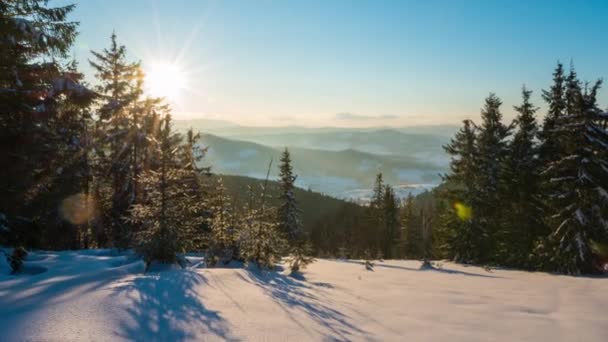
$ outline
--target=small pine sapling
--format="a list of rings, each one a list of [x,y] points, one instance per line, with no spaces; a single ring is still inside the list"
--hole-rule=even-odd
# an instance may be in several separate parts
[[[291,250],[291,255],[287,258],[290,269],[290,274],[293,275],[297,273],[301,270],[306,268],[309,264],[315,261],[314,257],[311,256],[312,252],[311,247],[309,243],[302,242],[295,246]]]
[[[7,254],[7,260],[12,269],[11,274],[16,274],[22,271],[23,262],[28,253],[27,252],[23,247],[18,247],[13,250],[13,251],[9,257]]]
[[[373,271],[374,265],[373,261],[371,257],[371,253],[367,250],[364,253],[364,263],[366,270],[371,271]]]

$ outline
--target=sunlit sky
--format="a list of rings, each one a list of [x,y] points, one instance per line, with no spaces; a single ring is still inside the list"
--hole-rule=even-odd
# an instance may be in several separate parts
[[[179,89],[170,95],[176,117],[222,119],[250,125],[366,126],[395,126],[456,123],[465,118],[478,118],[483,99],[492,90],[504,100],[504,113],[508,119],[513,117],[512,105],[518,104],[522,83],[535,91],[534,101],[541,106],[540,89],[549,87],[553,69],[558,59],[567,64],[573,59],[582,79],[593,79],[608,76],[608,1],[339,1],[270,1],[245,0],[241,1],[86,0],[78,2],[71,19],[81,22],[80,33],[74,52],[87,76],[92,80],[92,70],[88,67],[89,49],[98,50],[109,45],[109,37],[114,30],[130,52],[130,58],[141,61],[147,70],[158,64],[178,68],[183,77]],[[608,105],[607,89],[600,98],[602,105]],[[61,4],[71,1],[59,0],[50,3]]]

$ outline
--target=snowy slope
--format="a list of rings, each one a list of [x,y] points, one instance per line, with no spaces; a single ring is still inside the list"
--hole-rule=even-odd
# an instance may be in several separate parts
[[[108,250],[33,253],[26,264],[29,270],[49,270],[38,274],[10,276],[5,262],[0,260],[0,341],[110,341],[133,340],[140,341],[193,340],[302,341],[326,340],[455,341],[608,341],[608,279],[558,276],[545,274],[498,270],[489,273],[481,268],[444,263],[442,270],[420,271],[417,261],[389,261],[377,263],[373,272],[366,271],[360,261],[317,260],[298,280],[284,275],[240,268],[206,269],[194,266],[187,270],[170,269],[142,274],[143,264],[127,255],[120,255]],[[201,258],[190,258],[195,266]]]

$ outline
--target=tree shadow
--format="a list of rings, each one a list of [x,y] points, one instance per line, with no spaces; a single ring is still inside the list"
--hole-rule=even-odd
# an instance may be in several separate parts
[[[375,267],[406,270],[408,271],[425,272],[436,272],[450,274],[456,274],[474,277],[491,278],[503,278],[503,277],[492,275],[481,274],[463,271],[444,268],[445,267],[434,267],[430,269],[423,269],[403,266],[397,265],[392,265],[379,263],[375,263]],[[362,261],[352,260],[343,260],[340,262],[359,264],[363,266],[366,264]]]
[[[20,274],[6,278],[0,283],[0,314],[0,325],[3,329],[3,337],[8,340],[21,339],[25,330],[31,329],[39,312],[51,306],[56,306],[105,287],[129,273],[129,268],[121,268],[112,270],[100,269],[93,263],[89,263],[85,260],[81,263],[76,262],[47,264],[47,260],[58,259],[67,259],[74,256],[59,255],[50,252],[41,257],[33,257],[25,261],[24,266],[25,270],[46,270],[42,272],[30,272],[30,274]]]
[[[289,309],[302,311],[309,317],[322,326],[328,329],[330,333],[325,335],[325,340],[338,341],[349,341],[353,339],[353,335],[362,335],[370,339],[369,333],[359,328],[349,321],[350,319],[347,315],[331,307],[331,301],[327,298],[320,298],[310,291],[314,288],[304,280],[306,279],[302,276],[294,277],[271,271],[262,271],[255,269],[248,269],[249,280],[240,274],[239,275],[243,280],[248,281],[258,286],[269,296],[274,299],[289,316],[291,320],[310,333],[310,327],[303,324],[297,320]],[[318,286],[313,283],[312,286]]]
[[[206,278],[200,274],[187,270],[173,270],[146,274],[133,278],[117,288],[116,295],[125,294],[129,301],[126,310],[131,320],[123,321],[115,335],[130,340],[157,341],[169,341],[200,340],[202,336],[214,336],[226,341],[238,341],[238,339],[230,335],[228,322],[216,311],[210,310],[201,302],[197,289],[199,285],[207,283]]]

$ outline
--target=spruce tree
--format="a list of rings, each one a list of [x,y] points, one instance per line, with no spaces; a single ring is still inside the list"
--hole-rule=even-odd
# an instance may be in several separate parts
[[[297,177],[293,173],[290,154],[286,147],[280,159],[279,171],[279,184],[280,188],[278,214],[279,228],[287,238],[291,245],[304,238],[304,234],[300,214],[301,213],[296,200],[294,190],[295,186],[294,183]]]
[[[385,224],[384,216],[385,214],[383,209],[384,203],[385,186],[382,173],[378,173],[374,182],[372,196],[368,208],[367,219],[369,228],[365,238],[369,240],[373,250],[381,250],[383,242],[383,236],[377,233],[384,228]]]
[[[315,259],[310,256],[312,251],[305,232],[304,233],[300,215],[301,211],[296,200],[294,191],[295,187],[294,183],[297,177],[293,172],[290,154],[286,147],[280,159],[279,172],[279,183],[280,189],[278,213],[278,222],[280,231],[286,236],[289,244],[289,256],[288,261],[292,275],[303,269]]]
[[[394,257],[396,251],[395,248],[399,238],[400,225],[399,218],[399,206],[393,188],[388,185],[384,189],[382,210],[383,212],[383,219],[384,225],[381,232],[382,238],[382,253],[384,258],[390,259]]]
[[[77,244],[77,234],[72,234],[64,246],[53,234],[64,224],[70,225],[69,230],[74,233],[73,225],[64,221],[58,210],[51,210],[47,208],[58,208],[65,197],[81,190],[75,185],[70,190],[61,186],[70,175],[66,171],[75,168],[80,170],[81,154],[69,155],[75,151],[81,151],[81,141],[87,129],[73,123],[83,118],[82,114],[90,102],[92,95],[81,83],[81,76],[68,64],[67,57],[76,36],[77,23],[68,21],[68,16],[75,6],[50,7],[44,0],[20,0],[0,3],[0,162],[2,166],[0,173],[0,213],[6,216],[10,230],[7,239],[11,244],[23,243],[30,246],[40,245],[43,241],[57,248],[67,248]]]
[[[537,241],[548,234],[542,220],[543,215],[540,186],[540,178],[541,166],[538,156],[538,147],[534,138],[538,135],[538,127],[534,115],[538,109],[530,101],[531,91],[523,87],[522,92],[522,105],[514,107],[518,114],[514,122],[516,131],[508,147],[508,153],[502,166],[501,187],[501,193],[505,194],[501,209],[503,215],[501,227],[496,237],[499,243],[498,252],[500,261],[510,266],[531,266],[530,256]]]
[[[226,193],[226,189],[223,182],[222,178],[219,178],[214,188],[213,195],[210,200],[210,212],[211,210],[210,224],[211,232],[209,242],[208,264],[212,266],[220,261],[227,263],[238,257],[238,250],[237,246],[238,238],[238,227],[236,217],[233,212],[234,209],[231,203],[230,198]]]
[[[608,244],[608,133],[604,127],[607,116],[598,109],[596,101],[597,92],[601,85],[600,81],[584,91],[580,90],[580,84],[573,69],[568,77],[566,98],[568,112],[558,120],[555,131],[560,136],[559,153],[543,172],[543,179],[551,190],[545,197],[549,207],[547,221],[553,231],[542,248],[548,261],[544,265],[550,269],[570,274],[595,273],[603,271],[598,263],[600,256],[597,246]]]
[[[559,137],[555,135],[555,128],[557,120],[563,115],[566,108],[565,95],[565,79],[563,66],[559,61],[553,75],[553,84],[548,91],[543,89],[542,97],[548,106],[548,111],[544,119],[542,130],[539,131],[538,136],[540,141],[539,152],[539,157],[543,163],[548,162],[557,152],[557,140]]]
[[[210,208],[211,194],[212,189],[210,189],[206,177],[211,176],[210,167],[203,167],[199,166],[207,150],[206,148],[201,148],[198,144],[200,137],[200,133],[195,133],[192,128],[187,130],[180,148],[179,158],[184,170],[184,174],[183,181],[186,193],[190,201],[196,202],[198,205],[193,207],[189,215],[194,219],[200,219],[200,225],[194,227],[192,242],[194,249],[201,250],[209,247],[207,239],[211,231],[211,226],[209,220],[213,218],[213,209]],[[223,188],[223,184],[220,183],[221,188],[214,190],[218,191],[215,196],[226,196]]]
[[[403,242],[404,253],[407,258],[414,259],[419,259],[422,255],[422,227],[420,218],[416,211],[414,204],[414,196],[410,193],[406,199],[403,208],[402,222],[404,231]]]
[[[269,187],[268,180],[272,164],[272,160],[270,160],[266,179],[260,191],[256,191],[250,187],[249,190],[249,200],[238,223],[239,227],[239,251],[241,255],[247,262],[251,262],[261,269],[273,269],[276,263],[280,261],[282,253],[287,248],[288,244],[282,232],[279,228],[277,217],[277,209],[268,204],[269,195],[268,190]]]
[[[135,236],[136,250],[142,255],[148,267],[152,262],[169,263],[183,263],[178,254],[192,248],[193,239],[204,218],[193,214],[199,211],[200,202],[188,195],[189,173],[188,166],[183,164],[179,157],[180,146],[182,142],[181,135],[173,131],[171,125],[171,117],[167,112],[163,117],[159,131],[157,152],[159,163],[158,168],[145,171],[140,176],[140,181],[146,194],[145,199],[131,206],[129,212],[128,223],[140,225],[141,229]]]
[[[479,225],[473,225],[472,218],[477,214],[472,207],[476,201],[477,191],[477,178],[480,172],[477,160],[478,149],[477,138],[477,130],[475,124],[469,120],[463,120],[463,126],[456,134],[449,144],[444,146],[444,150],[451,156],[450,173],[444,176],[446,187],[441,196],[449,202],[449,208],[442,217],[439,231],[443,232],[446,241],[445,252],[458,262],[474,262],[481,259],[480,254],[483,235]]]
[[[501,210],[503,203],[504,193],[499,186],[499,182],[502,176],[501,164],[505,161],[508,151],[507,139],[510,134],[510,128],[501,123],[502,115],[500,108],[502,101],[492,92],[486,99],[481,114],[482,120],[476,140],[477,146],[477,154],[475,158],[479,174],[474,178],[475,189],[471,207],[474,214],[471,219],[471,224],[477,227],[480,240],[479,249],[479,262],[491,262],[495,259],[497,237],[496,232],[500,229]]]
[[[112,243],[118,247],[127,247],[131,238],[131,230],[125,219],[127,213],[130,207],[137,202],[138,177],[142,169],[144,143],[151,140],[140,127],[144,124],[144,111],[148,114],[155,110],[153,105],[158,105],[158,101],[149,101],[139,102],[143,91],[143,73],[139,63],[129,63],[126,59],[126,46],[118,44],[116,34],[112,33],[110,48],[99,52],[91,51],[95,60],[89,61],[99,83],[96,90],[101,96],[98,102],[98,116],[97,131],[99,138],[98,160],[100,164],[99,171],[99,178],[104,179],[111,176],[111,210],[106,224],[110,227]],[[154,151],[154,146],[149,149]]]

